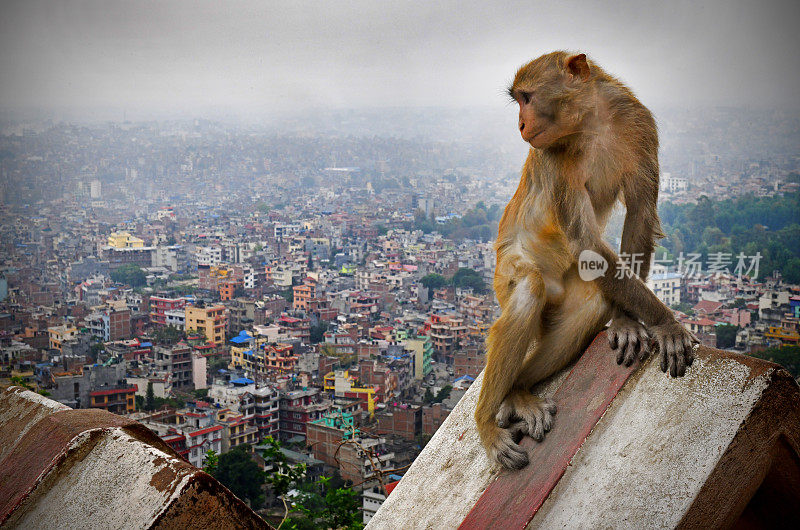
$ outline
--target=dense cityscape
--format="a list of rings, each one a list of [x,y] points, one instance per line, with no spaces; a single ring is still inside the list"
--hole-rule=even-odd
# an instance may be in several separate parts
[[[247,125],[205,120],[85,123],[5,117],[0,138],[0,385],[20,384],[73,408],[98,408],[137,419],[193,465],[206,469],[268,519],[282,520],[287,497],[326,504],[318,489],[346,491],[351,524],[366,523],[484,367],[486,333],[500,311],[491,288],[495,259],[493,243],[501,213],[516,187],[526,148],[515,138],[512,115],[432,109],[424,113],[396,111],[398,121],[388,125],[386,115],[357,111]],[[790,113],[717,109],[696,113],[669,110],[659,114],[662,148],[660,209],[666,237],[657,250],[648,286],[704,344],[774,360],[800,377],[800,118]],[[605,237],[618,248],[624,209],[614,214]],[[261,478],[244,488],[237,462]],[[291,489],[275,476],[294,476]],[[460,133],[445,136],[442,123]]]

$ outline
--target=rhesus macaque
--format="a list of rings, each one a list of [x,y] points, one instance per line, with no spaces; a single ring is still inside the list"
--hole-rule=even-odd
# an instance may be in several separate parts
[[[503,313],[488,332],[486,369],[475,417],[480,437],[489,457],[506,468],[519,469],[528,464],[528,454],[514,441],[519,434],[527,434],[540,442],[553,424],[555,405],[530,393],[531,386],[558,371],[580,354],[607,322],[612,321],[608,334],[612,347],[617,350],[617,362],[628,364],[647,355],[651,339],[659,345],[661,370],[680,377],[693,360],[693,345],[697,341],[645,285],[656,238],[663,237],[657,212],[658,179],[657,130],[651,114],[624,85],[582,55],[554,52],[533,60],[518,71],[508,93],[519,106],[519,132],[531,146],[518,188],[501,218],[496,244],[497,262],[493,285]],[[618,199],[627,207],[620,252],[640,260],[639,277],[601,238],[612,209]],[[590,281],[583,281],[579,273],[579,256],[589,250],[609,265],[604,274]]]

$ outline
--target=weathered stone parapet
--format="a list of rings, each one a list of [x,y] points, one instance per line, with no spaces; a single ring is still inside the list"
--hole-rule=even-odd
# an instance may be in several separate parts
[[[181,459],[174,451],[144,426],[132,420],[97,409],[75,410],[18,387],[11,387],[0,393],[0,527],[43,528],[264,528],[268,526],[254,512],[212,477]]]
[[[553,397],[558,407],[555,424],[541,444],[527,438],[522,443],[530,451],[531,465],[517,472],[502,471],[490,465],[480,444],[472,417],[483,376],[475,382],[373,518],[368,528],[726,528],[741,522],[760,527],[800,527],[800,389],[790,375],[778,365],[750,357],[704,347],[697,349],[695,362],[684,378],[672,378],[660,371],[655,357],[634,368],[618,366],[604,336],[600,335],[576,363],[540,386],[538,394]]]

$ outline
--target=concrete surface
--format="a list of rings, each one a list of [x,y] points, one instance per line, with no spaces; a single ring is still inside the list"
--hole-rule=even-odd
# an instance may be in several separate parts
[[[796,520],[800,496],[800,391],[791,376],[776,364],[701,346],[696,353],[697,359],[684,378],[670,378],[658,369],[658,358],[650,358],[632,374],[585,440],[577,440],[579,446],[563,475],[541,505],[520,507],[531,512],[527,528],[667,528],[730,527],[742,518],[764,522],[763,514],[775,513],[774,522]],[[490,465],[478,440],[473,414],[483,376],[478,378],[367,526],[371,529],[434,529],[459,527],[474,506],[507,500],[491,496],[511,489],[493,487],[498,470]],[[538,394],[551,396],[566,377],[570,367],[546,383]],[[466,527],[506,528],[502,515],[491,523]],[[553,462],[533,460],[532,466],[552,466]],[[525,477],[525,469],[509,477]],[[614,354],[605,344],[608,356]]]
[[[267,528],[266,523],[212,477],[181,459],[176,453],[145,427],[132,420],[97,409],[73,410],[17,386],[0,392],[0,526],[4,528],[67,529],[76,528]]]
[[[482,372],[431,439],[368,525],[369,529],[434,529],[455,528],[459,525],[499,470],[497,466],[490,463],[479,441],[473,416],[483,377]],[[539,387],[536,393],[550,398],[568,373],[567,368]]]

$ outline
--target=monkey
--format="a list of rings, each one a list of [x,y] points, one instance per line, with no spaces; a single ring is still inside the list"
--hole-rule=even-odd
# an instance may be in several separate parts
[[[557,51],[538,58],[519,68],[507,93],[519,107],[518,130],[530,147],[517,190],[503,212],[495,245],[497,259],[493,285],[502,313],[490,328],[487,340],[487,360],[475,415],[479,436],[489,458],[507,469],[522,469],[530,459],[517,442],[525,433],[540,442],[552,427],[556,411],[555,403],[531,394],[531,387],[571,363],[611,320],[608,335],[618,363],[630,364],[649,355],[651,341],[660,349],[660,369],[673,377],[682,376],[694,360],[693,347],[697,340],[645,284],[655,243],[663,235],[656,207],[659,187],[658,136],[653,114],[633,95],[632,91],[582,54]],[[642,259],[638,276],[601,237],[611,212],[618,200],[627,208],[620,251]],[[583,280],[578,266],[583,252],[604,260],[609,268],[597,278]]]

